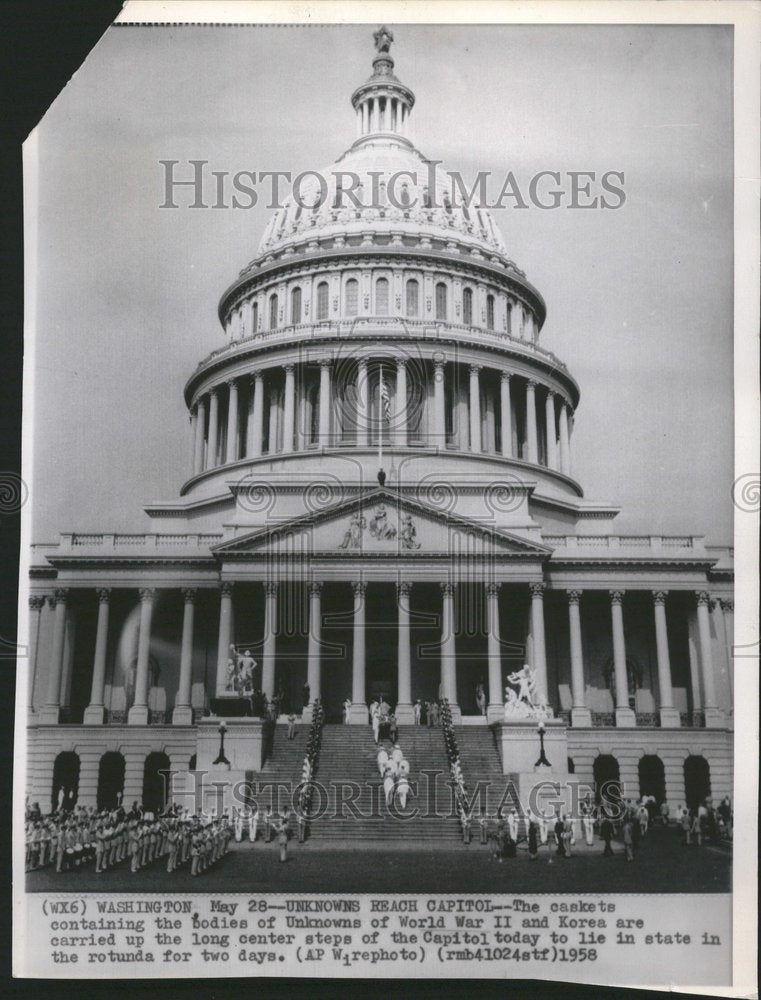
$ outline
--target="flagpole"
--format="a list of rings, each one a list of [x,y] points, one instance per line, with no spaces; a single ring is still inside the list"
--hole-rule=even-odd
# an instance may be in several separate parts
[[[378,412],[378,419],[379,449],[378,453],[379,469],[382,469],[383,432],[383,366],[381,362],[379,372]]]

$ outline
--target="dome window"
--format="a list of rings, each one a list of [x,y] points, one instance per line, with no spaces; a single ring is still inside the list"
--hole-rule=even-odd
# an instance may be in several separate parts
[[[446,321],[447,317],[447,287],[442,281],[436,284],[435,295],[435,304],[436,310],[435,315],[437,320],[441,320]]]
[[[324,281],[318,284],[317,289],[317,312],[316,317],[318,322],[323,321],[328,319],[329,298],[328,282]]]
[[[255,334],[258,328],[258,302],[254,301],[252,309],[252,330]]]
[[[464,325],[469,326],[473,325],[473,294],[471,288],[465,288],[463,291],[463,319]]]
[[[346,283],[344,297],[345,297],[344,308],[345,315],[350,317],[358,315],[358,295],[359,287],[357,279],[349,279]]]
[[[488,330],[494,330],[495,300],[493,294],[487,295],[486,310],[486,321]]]
[[[274,293],[270,296],[269,303],[269,329],[276,329],[278,325],[278,297],[276,293]]]
[[[376,283],[375,290],[375,309],[376,315],[385,316],[389,314],[389,281],[385,278],[379,278]]]
[[[302,303],[302,294],[300,286],[292,289],[291,296],[291,323],[294,325],[301,323]]]
[[[415,279],[410,279],[406,285],[406,317],[415,318],[419,316],[419,282]]]

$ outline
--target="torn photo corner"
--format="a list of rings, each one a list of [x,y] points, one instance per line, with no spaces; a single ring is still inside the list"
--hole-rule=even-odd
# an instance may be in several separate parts
[[[268,4],[126,4],[25,145],[26,282],[22,536],[14,805],[14,974],[26,978],[267,977],[542,979],[748,997],[755,988],[757,755],[741,748],[757,730],[758,236],[746,224],[758,192],[758,33],[746,4],[558,5],[548,25],[545,5],[482,4],[471,24],[452,24],[446,4],[389,5],[386,22],[368,22],[360,7],[312,4],[312,23],[267,23]]]

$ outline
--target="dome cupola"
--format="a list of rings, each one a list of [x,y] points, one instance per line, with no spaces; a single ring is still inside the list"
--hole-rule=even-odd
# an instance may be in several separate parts
[[[394,72],[394,61],[390,53],[390,46],[394,39],[393,33],[385,25],[374,33],[374,42],[377,53],[373,61],[373,72],[370,78],[353,92],[351,100],[357,116],[357,146],[373,136],[390,134],[407,141],[409,116],[415,101],[414,93],[399,81]]]

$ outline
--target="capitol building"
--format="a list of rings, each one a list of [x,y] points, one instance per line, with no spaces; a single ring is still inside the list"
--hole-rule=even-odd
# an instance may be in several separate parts
[[[56,544],[33,544],[30,573],[27,794],[45,810],[62,800],[101,807],[140,799],[161,807],[160,773],[169,768],[181,783],[213,763],[224,716],[232,772],[288,775],[281,731],[290,712],[309,724],[317,697],[336,728],[347,711],[353,739],[371,739],[367,705],[385,697],[406,733],[417,701],[449,700],[468,780],[477,781],[485,752],[494,752],[505,775],[521,771],[536,754],[536,723],[505,715],[507,678],[527,664],[549,712],[548,753],[558,774],[594,785],[619,777],[631,799],[647,793],[674,803],[732,794],[733,550],[706,544],[702,536],[618,535],[616,507],[590,499],[574,475],[574,422],[582,391],[562,359],[541,346],[546,301],[521,270],[489,212],[453,198],[449,174],[431,166],[409,137],[416,96],[395,74],[390,31],[379,30],[370,77],[350,95],[357,134],[348,149],[325,171],[326,198],[316,176],[272,214],[255,254],[219,298],[219,345],[189,373],[184,391],[189,420],[187,478],[166,501],[145,507],[151,530],[140,534],[61,534]],[[229,671],[239,656],[254,662],[251,685],[281,713],[275,724],[236,690]],[[340,187],[342,171],[361,179],[353,200]]]

